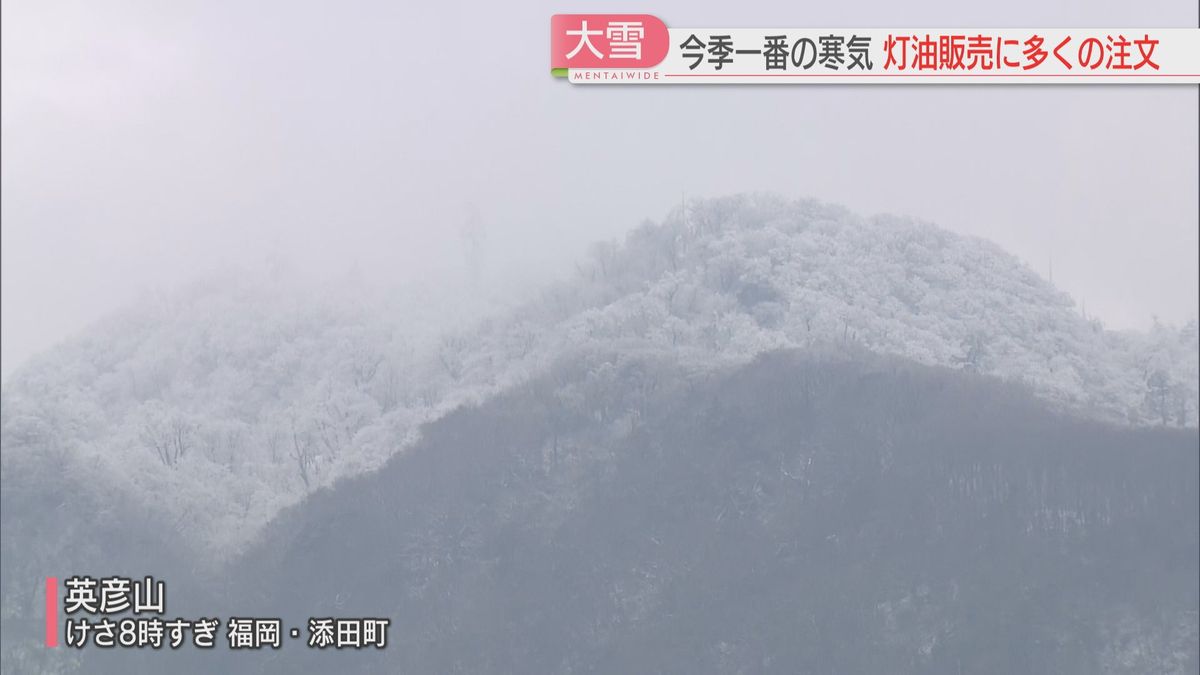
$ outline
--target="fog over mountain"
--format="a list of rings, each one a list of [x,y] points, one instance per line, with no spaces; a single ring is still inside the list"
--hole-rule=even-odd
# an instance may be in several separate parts
[[[987,241],[902,217],[862,217],[836,205],[752,194],[692,201],[616,241],[596,242],[568,279],[526,293],[464,282],[462,289],[383,288],[353,277],[319,286],[294,281],[285,264],[227,274],[138,302],[15,372],[3,388],[2,452],[5,662],[67,668],[71,659],[39,653],[20,618],[40,601],[27,584],[48,570],[174,574],[183,600],[230,608],[258,586],[279,611],[329,611],[330,597],[352,598],[350,608],[396,617],[400,647],[381,658],[419,672],[570,671],[869,672],[894,661],[901,672],[974,671],[1185,672],[1196,663],[1197,325],[1156,325],[1148,332],[1111,331],[1013,256]],[[541,579],[561,585],[558,605],[533,589]],[[823,631],[860,637],[833,646]],[[983,646],[992,637],[1024,647]]]
[[[547,23],[554,12],[596,11],[595,4],[541,0],[496,5],[454,0],[423,4],[362,0],[343,12],[320,2],[270,0],[248,3],[45,0],[6,0],[1,7],[0,212],[0,374],[6,379],[24,362],[132,301],[145,288],[172,287],[232,263],[249,267],[282,250],[310,277],[335,279],[356,264],[366,277],[390,283],[453,279],[460,273],[459,230],[467,203],[478,205],[489,228],[489,264],[541,280],[564,269],[590,240],[624,235],[633,217],[657,217],[687,197],[763,189],[848,204],[860,213],[910,213],[960,233],[985,236],[1027,262],[1114,327],[1147,329],[1155,315],[1177,325],[1190,319],[1198,302],[1198,107],[1191,86],[653,87],[597,89],[565,86],[547,73]],[[660,0],[644,9],[676,27],[1168,27],[1196,27],[1197,3],[1181,0],[1019,0],[970,4],[950,1],[826,3]]]

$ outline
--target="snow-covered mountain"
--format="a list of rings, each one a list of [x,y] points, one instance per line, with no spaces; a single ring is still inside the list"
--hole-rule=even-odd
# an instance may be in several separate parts
[[[631,232],[624,243],[597,243],[572,279],[543,289],[541,296],[510,308],[485,307],[486,301],[431,302],[419,291],[402,298],[356,288],[313,293],[250,274],[146,300],[26,365],[12,376],[3,391],[3,481],[56,474],[102,496],[113,493],[159,514],[214,560],[239,549],[279,510],[335,479],[375,469],[416,437],[421,424],[526,381],[563,357],[591,350],[630,355],[663,354],[694,370],[744,362],[769,349],[841,344],[1020,381],[1058,408],[1124,425],[1197,425],[1197,331],[1195,321],[1182,328],[1158,326],[1146,334],[1112,332],[1076,311],[1072,300],[995,244],[898,217],[864,218],[822,203],[749,195],[697,202]],[[601,382],[621,366],[618,359],[598,362],[590,376]]]

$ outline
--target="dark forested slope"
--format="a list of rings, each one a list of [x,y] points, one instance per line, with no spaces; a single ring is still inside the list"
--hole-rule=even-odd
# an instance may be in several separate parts
[[[1196,431],[1119,428],[1057,415],[1023,391],[982,377],[875,357],[772,353],[736,369],[689,375],[657,360],[590,356],[563,362],[550,374],[475,408],[460,410],[427,427],[422,441],[375,474],[346,480],[284,514],[236,569],[222,604],[261,615],[278,613],[295,626],[308,616],[387,616],[393,620],[388,649],[315,655],[298,642],[272,654],[204,654],[199,664],[287,673],[301,667],[359,672],[815,672],[1010,673],[1195,672],[1197,665],[1198,472]]]

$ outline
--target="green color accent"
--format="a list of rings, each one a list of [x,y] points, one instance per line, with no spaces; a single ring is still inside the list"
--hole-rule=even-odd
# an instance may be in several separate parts
[[[559,77],[564,78],[568,77],[568,68],[552,68],[551,73],[553,77]]]

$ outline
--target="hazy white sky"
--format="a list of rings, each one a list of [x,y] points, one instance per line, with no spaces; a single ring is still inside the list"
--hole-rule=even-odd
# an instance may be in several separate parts
[[[759,189],[838,202],[864,214],[888,211],[929,219],[951,229],[990,237],[1043,272],[1052,256],[1055,281],[1113,327],[1144,327],[1153,315],[1180,322],[1196,314],[1198,277],[1198,94],[1196,86],[573,87],[548,75],[548,22],[552,12],[604,10],[596,3],[434,3],[422,9],[398,2],[141,2],[6,0],[2,5],[2,373],[152,287],[174,285],[229,263],[253,265],[276,253],[300,268],[337,273],[355,265],[376,278],[395,281],[462,274],[458,232],[469,202],[477,204],[486,224],[493,269],[553,275],[594,239],[618,236],[646,217],[659,218],[681,198]],[[951,26],[1184,27],[1198,25],[1195,0],[1017,0],[979,5],[955,2],[749,3],[665,1],[626,8],[656,14],[672,26]]]

